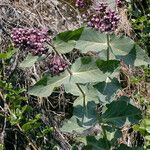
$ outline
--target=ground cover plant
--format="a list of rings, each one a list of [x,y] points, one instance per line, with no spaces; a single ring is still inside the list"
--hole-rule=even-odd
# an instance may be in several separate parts
[[[137,150],[144,149],[149,149],[149,114],[150,86],[149,81],[150,75],[148,49],[149,44],[146,37],[149,33],[149,24],[147,18],[143,22],[143,29],[138,30],[138,16],[130,12],[138,10],[143,15],[147,17],[148,7],[143,12],[144,6],[150,6],[148,2],[142,1],[138,5],[136,1],[116,0],[100,1],[93,0],[86,1],[82,0],[70,1],[59,0],[61,1],[29,2],[16,1],[14,2],[7,1],[0,4],[2,7],[1,12],[3,16],[1,20],[1,32],[0,41],[1,45],[0,62],[0,118],[1,124],[0,143],[0,149],[13,150],[21,150],[25,149],[44,150],[116,150],[133,149]],[[6,21],[7,13],[12,15],[16,14],[18,19],[11,23]],[[25,4],[31,13],[22,10],[20,4]],[[68,20],[65,10],[69,9],[70,15]],[[20,20],[20,14],[29,17]],[[52,14],[52,18],[48,19],[46,13]],[[59,15],[57,22],[52,20]],[[39,20],[35,19],[34,15],[38,15]],[[76,18],[71,15],[74,13],[78,16]],[[53,8],[50,12],[46,12],[49,8]],[[8,4],[14,5],[13,9]],[[130,22],[128,16],[132,18]]]

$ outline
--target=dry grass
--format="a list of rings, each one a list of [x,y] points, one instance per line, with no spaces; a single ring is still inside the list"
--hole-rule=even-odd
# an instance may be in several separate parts
[[[53,31],[55,33],[59,32],[64,30],[71,29],[78,25],[79,20],[77,18],[77,12],[69,3],[59,2],[56,0],[1,0],[0,3],[0,22],[1,26],[5,29],[5,31],[9,32],[11,28],[16,27],[47,27]],[[70,16],[68,16],[68,14],[72,15],[74,19],[73,21]]]
[[[127,12],[128,10],[124,7],[125,8],[121,8],[117,11],[119,11],[120,18],[119,25],[118,29],[116,30],[116,34],[123,33],[128,36],[131,37],[133,36],[133,32],[130,21],[129,21]]]

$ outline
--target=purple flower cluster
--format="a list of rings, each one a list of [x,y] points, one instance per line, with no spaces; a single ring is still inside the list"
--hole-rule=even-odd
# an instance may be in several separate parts
[[[118,16],[115,12],[116,11],[108,10],[108,12],[107,10],[103,16],[95,15],[93,15],[91,19],[88,23],[88,26],[92,27],[101,31],[102,32],[111,32],[115,31],[115,30],[117,27],[119,21],[119,17]]]
[[[84,6],[84,0],[76,0],[75,6],[81,8],[85,7]]]
[[[116,0],[116,4],[118,8],[122,8],[124,6],[125,2],[124,0]]]
[[[117,13],[114,11],[110,9],[107,9],[108,5],[105,3],[99,3],[93,7],[93,14],[90,18],[90,21],[88,22],[88,26],[96,29],[101,31],[102,32],[114,32],[118,26],[119,21],[119,17]]]
[[[105,12],[107,7],[108,7],[108,4],[106,3],[93,3],[93,10],[95,10],[97,12]]]
[[[60,56],[56,54],[52,55],[54,56],[51,56],[48,63],[49,63],[48,67],[52,75],[57,75],[62,72],[68,67],[68,63]]]
[[[14,28],[12,31],[11,36],[14,43],[16,47],[19,47],[24,48],[28,50],[34,55],[37,55],[46,53],[48,49],[45,46],[44,48],[44,44],[47,40],[48,30],[46,29],[23,28]]]

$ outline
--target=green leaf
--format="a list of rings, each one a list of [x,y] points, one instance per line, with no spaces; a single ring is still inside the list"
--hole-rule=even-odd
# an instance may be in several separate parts
[[[101,33],[93,29],[89,28],[84,28],[84,29],[79,40],[77,41],[76,48],[80,50],[81,50],[82,53],[87,53],[89,51],[94,51],[99,52],[105,49],[106,51],[107,47],[107,41],[106,34]]]
[[[74,132],[72,131],[80,132],[84,130],[85,128],[81,126],[79,126],[77,122],[77,119],[74,115],[72,118],[65,122],[64,123],[62,128],[59,129],[63,132]]]
[[[77,105],[74,107],[73,114],[77,119],[77,121],[78,125],[84,127],[86,129],[90,127],[95,125],[97,121],[96,105],[94,101],[89,101],[86,106],[81,105]]]
[[[52,93],[54,88],[57,87],[58,87],[62,84],[66,82],[69,82],[69,78],[70,76],[68,72],[65,72],[63,73],[59,76],[57,76],[51,77],[51,75],[47,75],[45,76],[33,86],[29,88],[28,93],[31,95],[33,95],[41,97],[48,97]]]
[[[33,122],[31,121],[30,123],[30,121],[26,123],[22,126],[23,131],[26,132],[31,132],[31,130],[33,130],[39,127],[40,125],[40,123],[38,122]]]
[[[71,150],[79,150],[77,146],[75,145],[74,144]]]
[[[30,131],[35,129],[39,127],[41,124],[39,121],[41,116],[41,114],[38,114],[35,116],[36,117],[30,120],[26,123],[25,124],[24,123],[22,127],[23,131],[27,132],[31,132]]]
[[[81,88],[85,95],[85,105],[87,105],[87,103],[92,101],[96,103],[97,105],[99,103],[99,99],[97,90],[91,85],[89,84],[90,85],[86,84],[88,85],[80,85]],[[77,96],[79,96],[75,101],[73,105],[73,106],[82,105],[83,105],[83,96],[80,90],[78,89],[77,88],[78,94]],[[73,88],[72,90],[74,90]]]
[[[125,125],[129,125],[131,124],[138,123],[138,122],[141,118],[141,114],[142,114],[140,110],[134,106],[129,103],[130,99],[126,97],[122,97],[120,98],[116,101],[111,102],[110,104],[106,105],[107,109],[100,117],[100,121],[103,121],[101,122],[106,123],[117,126],[117,127],[121,127]]]
[[[70,94],[71,93],[73,93],[79,96],[75,101],[73,105],[74,107],[73,116],[74,114],[74,116],[77,120],[76,124],[77,123],[80,126],[84,127],[86,129],[94,125],[95,125],[97,119],[96,110],[96,104],[100,103],[99,102],[99,99],[97,93],[97,92],[93,87],[93,86],[89,84],[90,85],[86,84],[88,85],[81,85],[80,83],[80,88],[81,88],[85,95],[84,99],[83,96],[81,92],[77,87],[76,85],[76,88],[78,89],[73,88],[73,90],[71,86]],[[77,90],[78,93],[77,94],[72,91]],[[85,101],[84,105],[83,102],[83,101]],[[76,130],[75,127],[74,130]]]
[[[110,142],[106,140],[108,139],[106,139],[102,138],[98,140],[94,137],[92,136],[88,136],[87,139],[87,145],[82,148],[82,150],[108,150],[108,148],[110,148],[108,144],[106,144]]]
[[[2,144],[0,144],[0,150],[4,150],[4,148]]]
[[[108,75],[107,76],[112,78],[117,76],[118,74],[119,76],[120,62],[121,61],[116,60],[112,60],[106,61],[99,59],[97,59],[96,62],[97,65],[100,70],[104,73],[106,74],[104,75]]]
[[[110,38],[110,44],[112,51],[115,56],[118,55],[125,55],[129,53],[132,49],[133,48],[135,43],[134,42],[134,41],[130,39],[130,38],[123,35],[121,36],[111,35]]]
[[[76,48],[80,50],[84,53],[88,52],[89,51],[94,51],[99,52],[103,50],[106,50],[108,46],[107,45],[107,35],[105,34],[90,28],[84,28],[84,29],[79,40],[77,41]],[[134,45],[134,41],[129,38],[125,36],[121,36],[111,35],[110,38],[110,45],[114,55],[125,55],[130,52]]]
[[[75,63],[72,66],[71,71],[73,75],[72,74],[71,80],[72,82],[77,83],[86,83],[93,82],[104,81],[106,78],[106,76],[97,66],[94,59],[90,57],[85,57],[77,59]]]
[[[107,51],[106,50],[102,50],[98,55],[100,58],[101,59],[107,61]],[[116,57],[115,56],[111,51],[110,49],[109,54],[109,59],[112,60],[116,60]]]
[[[41,97],[46,97],[50,95],[55,87],[59,87],[62,84],[68,84],[72,85],[76,83],[85,83],[102,81],[106,80],[106,76],[103,73],[97,66],[95,62],[92,58],[88,57],[83,57],[85,58],[80,58],[76,60],[74,64],[73,63],[71,70],[72,74],[70,77],[70,74],[66,71],[58,76],[51,77],[51,75],[48,75],[44,77],[32,87],[30,88],[28,92],[29,94]]]
[[[103,126],[103,127],[105,130],[107,136],[107,140],[111,141],[110,142],[111,147],[116,146],[114,145],[118,144],[118,139],[122,137],[122,131],[121,130],[116,128],[112,126]]]
[[[130,52],[124,56],[118,55],[116,55],[116,58],[120,60],[123,60],[126,64],[131,65],[137,66],[146,65],[150,64],[150,59],[146,53],[145,54],[144,50],[139,47],[140,46],[134,45]]]
[[[79,38],[80,37],[83,30],[83,28],[78,28],[80,29],[77,29],[73,31],[68,31],[60,33],[53,39],[54,46],[58,52],[62,54],[67,53],[71,51],[75,48],[76,42]]]
[[[11,125],[14,125],[19,123],[19,118],[15,115],[17,114],[12,113],[9,117],[9,118]]]
[[[22,68],[31,67],[36,63],[34,62],[37,62],[39,57],[37,56],[33,56],[30,54],[28,54],[25,60],[21,62],[19,66]]]
[[[103,74],[104,72],[106,77],[107,77],[105,81],[100,82],[94,86],[99,92],[98,93],[99,98],[101,102],[106,103],[106,102],[110,102],[112,101],[114,96],[118,89],[120,89],[120,85],[118,81],[115,77],[119,76],[120,61],[116,60],[112,60],[106,61],[99,59],[98,58],[96,62],[97,64],[97,65],[102,72],[103,70]]]
[[[150,63],[150,59],[144,51],[144,50],[137,45],[136,44],[133,40],[128,37],[124,36],[119,36],[111,35],[110,40],[111,38],[110,43],[111,49],[113,54],[115,55],[116,59],[123,60],[126,64],[131,65],[138,66],[142,65],[146,65]]]
[[[97,120],[96,108],[96,104],[92,101],[90,102],[88,102],[86,107],[81,106],[83,105],[78,105],[74,107],[73,116],[73,117],[66,122],[64,124],[62,128],[61,129],[62,131],[67,132],[74,132],[72,131],[78,132],[82,132],[82,131],[87,129],[96,124]]]
[[[4,53],[0,53],[0,59],[9,59],[15,54],[17,50],[16,49],[12,49],[10,50],[9,48],[9,51]]]
[[[73,94],[75,96],[80,96],[81,94],[81,92],[78,88],[76,84],[72,83],[66,83],[64,84],[65,92],[68,93]]]
[[[75,48],[76,42],[72,40],[71,40],[67,42],[61,41],[62,40],[58,40],[54,42],[54,45],[57,51],[62,54],[67,53],[71,51]]]
[[[116,59],[125,61],[126,64],[138,66],[142,65],[146,65],[150,63],[150,59],[147,55],[133,40],[128,37],[121,35],[123,36],[110,35],[110,58],[112,59],[116,58]],[[76,43],[76,48],[80,50],[81,50],[82,53],[86,53],[89,51],[101,52],[99,56],[103,58],[106,57],[106,53],[105,52],[107,48],[107,38],[106,34],[100,32],[90,28],[84,28],[80,38],[79,39]]]
[[[85,95],[85,99],[83,100],[83,96],[81,92],[78,88],[76,90],[79,92],[78,95],[79,96],[75,101],[73,105],[74,107],[73,114],[74,116],[72,117],[76,118],[76,122],[74,122],[78,125],[76,130],[75,126],[74,129],[76,131],[78,130],[78,126],[81,127],[83,127],[84,128],[79,130],[82,131],[84,129],[86,129],[92,126],[97,122],[96,105],[98,102],[99,104],[99,99],[97,95],[97,91],[94,89],[92,85],[81,85],[80,83],[80,88],[81,88]],[[74,90],[76,89],[72,89],[72,91]],[[85,101],[84,105],[83,102],[84,101]]]
[[[144,138],[148,141],[150,141],[150,135],[146,135]]]
[[[111,78],[107,78],[106,81],[100,82],[97,84],[93,86],[98,90],[98,94],[100,101],[104,103],[109,102],[109,103],[113,101],[116,93],[120,88],[121,90],[121,86],[119,82],[116,78],[110,79]]]
[[[150,119],[149,118],[145,118],[141,121],[140,125],[134,125],[133,128],[134,130],[139,132],[144,136],[145,136],[149,134],[150,134]]]

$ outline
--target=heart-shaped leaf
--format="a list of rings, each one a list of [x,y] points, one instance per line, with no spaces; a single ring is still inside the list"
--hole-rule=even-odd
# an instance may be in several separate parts
[[[104,81],[106,78],[105,74],[98,68],[96,64],[94,59],[91,57],[85,57],[77,59],[75,63],[72,66],[71,70],[72,74],[71,81],[75,83],[86,83],[93,82]]]
[[[96,106],[95,102],[93,101],[89,101],[86,106],[82,105],[77,105],[74,107],[73,114],[77,119],[77,121],[78,125],[84,127],[85,129],[90,128],[90,127],[95,125],[97,122]]]
[[[147,54],[138,46],[136,44],[133,40],[128,37],[121,35],[123,36],[118,36],[111,34],[113,35],[109,35],[110,54],[110,58],[114,59],[114,58],[125,61],[126,64],[138,66],[142,65],[146,65],[150,63],[150,58],[148,58]],[[81,50],[82,53],[86,53],[90,51],[99,52],[101,53],[98,55],[104,59],[104,57],[107,57],[106,51],[108,46],[107,43],[108,43],[107,39],[107,35],[105,34],[90,28],[84,28],[84,29],[79,39],[76,43],[76,48],[80,50]]]
[[[78,83],[85,83],[102,81],[106,80],[106,76],[103,73],[97,66],[95,62],[92,58],[88,57],[83,57],[85,58],[81,58],[77,59],[75,63],[73,64],[71,69],[72,75],[70,75],[66,70],[65,73],[61,73],[59,76],[55,76],[53,77],[50,75],[48,75],[44,77],[32,87],[28,90],[29,94],[41,97],[46,97],[50,95],[55,87],[59,87],[62,84],[70,84],[70,85]]]
[[[107,137],[108,140],[110,141],[111,147],[116,146],[114,145],[118,144],[118,139],[122,137],[122,131],[121,130],[116,128],[112,126],[106,126],[108,125],[104,126],[103,125],[103,130],[105,130]],[[102,135],[101,135],[102,137],[104,136]]]
[[[78,124],[77,128],[77,130],[76,129],[75,127],[74,130],[77,131],[80,126],[81,127],[84,129],[84,130],[94,125],[95,125],[97,119],[96,108],[96,103],[97,105],[99,103],[99,99],[97,95],[97,91],[94,89],[92,85],[81,85],[81,84],[79,85],[83,92],[84,92],[85,96],[84,98],[80,90],[79,89],[75,89],[79,92],[77,93],[79,97],[76,99],[73,105],[74,107],[73,114],[74,116],[72,117],[76,118],[76,122],[74,122],[74,124],[76,123]],[[73,90],[75,90],[74,88]],[[66,123],[65,125],[67,125]]]
[[[93,29],[89,28],[84,28],[84,29],[79,40],[77,41],[76,48],[80,50],[81,50],[82,53],[87,53],[89,51],[94,51],[99,52],[105,49],[107,49],[107,41],[106,34],[101,33]]]
[[[85,95],[84,99],[85,101],[85,105],[89,104],[88,103],[88,102],[93,101],[97,104],[99,103],[99,99],[97,90],[91,85],[87,85],[89,84],[85,85],[80,85],[80,87],[84,93]],[[75,101],[73,105],[74,106],[80,105],[83,106],[83,96],[80,90],[78,89],[77,88],[78,94],[77,96],[79,96]]]
[[[140,110],[134,106],[129,103],[130,99],[126,97],[122,97],[120,98],[116,101],[111,102],[110,104],[106,105],[107,107],[107,111],[106,109],[105,113],[100,116],[100,120],[105,123],[106,123],[117,126],[117,127],[121,127],[125,125],[129,125],[131,124],[138,123],[138,122],[141,118],[141,114],[142,114]]]
[[[144,50],[139,47],[140,46],[134,45],[130,52],[124,56],[118,55],[116,55],[116,58],[125,62],[126,64],[136,66],[146,65],[150,64],[150,57],[149,59],[148,55],[145,54]]]
[[[62,73],[60,76],[57,76],[51,77],[51,75],[47,75],[45,76],[32,87],[29,88],[28,93],[31,95],[33,95],[41,97],[48,97],[52,93],[54,88],[57,87],[58,87],[62,84],[66,82],[69,82],[69,73],[67,72]]]
[[[105,103],[112,102],[114,99],[114,97],[116,93],[120,88],[121,90],[121,86],[119,82],[116,78],[110,79],[111,78],[107,78],[106,81],[100,82],[97,84],[93,86],[98,90],[98,92],[99,98],[101,102]]]
[[[128,37],[122,35],[122,36],[111,35],[110,38],[110,46],[114,55],[125,55],[129,53],[132,49],[133,48],[135,43],[134,42],[133,40]]]
[[[96,106],[95,102],[91,101],[90,100],[87,104],[87,106],[85,107],[82,105],[78,105],[74,107],[73,116],[73,117],[66,122],[64,124],[62,128],[61,129],[62,131],[69,132],[75,131],[78,132],[82,132],[82,131],[87,129],[95,125],[97,121]]]
[[[54,46],[58,52],[62,54],[67,53],[71,51],[75,48],[76,42],[80,37],[83,30],[83,28],[78,28],[80,29],[77,29],[73,31],[66,31],[58,34],[53,40]]]
[[[113,78],[119,75],[120,63],[120,61],[116,60],[112,60],[106,61],[99,59],[97,59],[96,62],[97,65],[100,70],[104,73],[105,73],[106,76],[109,77]]]

